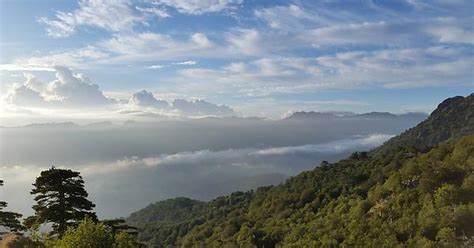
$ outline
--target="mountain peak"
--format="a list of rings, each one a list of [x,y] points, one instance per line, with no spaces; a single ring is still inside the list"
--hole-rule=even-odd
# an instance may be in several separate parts
[[[411,146],[423,150],[437,145],[440,143],[450,139],[455,138],[474,133],[474,93],[466,97],[460,96],[449,98],[440,103],[427,119],[422,122],[415,127],[406,131],[398,136],[391,139],[374,151],[378,152],[390,150],[394,148],[405,146]]]

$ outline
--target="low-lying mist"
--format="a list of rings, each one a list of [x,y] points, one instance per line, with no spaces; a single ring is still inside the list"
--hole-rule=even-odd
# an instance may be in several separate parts
[[[120,123],[99,123],[91,125],[78,125],[71,123],[34,125],[1,129],[0,166],[1,178],[5,180],[2,198],[9,202],[9,208],[27,214],[31,213],[32,197],[28,194],[34,179],[40,171],[51,166],[70,168],[81,172],[86,182],[86,186],[100,218],[124,216],[153,202],[171,197],[182,196],[205,200],[237,190],[248,190],[260,186],[280,183],[288,177],[312,168],[324,160],[333,161],[344,157],[356,150],[366,150],[379,145],[389,138],[415,125],[423,119],[423,115],[390,117],[377,115],[369,116],[332,117],[310,116],[273,121],[257,119],[227,118],[211,118],[192,120],[166,120],[141,123],[132,122]]]

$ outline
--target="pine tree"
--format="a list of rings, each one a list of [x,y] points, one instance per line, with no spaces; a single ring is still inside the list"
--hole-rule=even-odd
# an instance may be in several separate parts
[[[6,207],[7,207],[7,203],[3,201],[0,201],[0,226],[7,228],[11,231],[16,232],[24,229],[24,227],[23,227],[18,219],[23,215],[14,212],[4,211],[1,210]],[[0,186],[3,186],[3,180],[0,180]]]
[[[35,213],[34,219],[36,223],[42,224],[45,223],[52,223],[53,233],[62,236],[69,226],[75,226],[83,219],[87,217],[97,220],[95,213],[91,211],[95,205],[87,199],[88,194],[84,187],[84,182],[79,173],[68,169],[58,169],[53,167],[50,169],[42,172],[33,185],[34,187],[30,194],[36,195],[34,199],[37,204],[33,206]]]

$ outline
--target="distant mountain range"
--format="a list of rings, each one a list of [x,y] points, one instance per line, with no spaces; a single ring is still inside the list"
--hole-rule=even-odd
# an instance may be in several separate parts
[[[355,152],[348,158],[332,164],[324,162],[313,170],[302,173],[277,186],[262,187],[254,191],[238,192],[217,198],[207,203],[184,198],[177,198],[158,202],[132,214],[126,219],[130,224],[138,226],[140,231],[139,238],[153,247],[369,247],[474,247],[474,141],[474,96],[465,97],[456,97],[445,100],[427,119],[415,127],[392,139],[370,153],[364,152]],[[299,113],[293,115],[290,119],[328,117],[327,113]],[[377,118],[394,117],[386,113],[357,114],[357,118]]]
[[[349,112],[319,112],[309,111],[311,112],[299,111],[301,112],[296,112],[285,118],[285,119],[290,120],[303,120],[325,118],[366,118],[370,119],[393,118],[407,118],[418,119],[423,120],[429,116],[425,113],[412,112],[401,114],[395,114],[387,112],[373,112],[358,114],[353,113]]]
[[[337,119],[341,120],[348,119],[390,119],[409,120],[422,121],[428,117],[427,113],[412,112],[401,114],[395,114],[387,112],[373,112],[358,114],[350,112],[317,112],[311,111],[307,112],[303,111],[293,112],[290,116],[284,118],[283,120],[320,120]],[[14,126],[14,128],[32,128],[55,127],[101,127],[114,125],[114,123],[110,121],[91,122],[90,124],[80,125],[73,122],[56,122],[36,123],[20,126]],[[187,119],[185,118],[165,118],[168,120],[173,120],[177,121],[182,120],[243,120],[254,121],[265,120],[265,118],[253,117],[239,117],[232,116],[228,117],[214,117],[192,118]],[[124,124],[137,124],[141,123],[132,120],[124,121]],[[0,126],[0,128],[9,128],[4,126]]]

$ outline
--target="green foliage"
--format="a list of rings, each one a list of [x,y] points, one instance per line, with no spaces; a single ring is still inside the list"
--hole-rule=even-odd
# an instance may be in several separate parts
[[[178,237],[189,231],[192,227],[202,223],[202,219],[197,217],[203,213],[202,211],[205,204],[199,201],[193,200],[187,198],[179,197],[152,204],[138,212],[132,214],[127,220],[128,223],[139,228],[138,238],[141,240],[153,245],[166,246],[172,245],[176,242]]]
[[[142,245],[131,235],[127,233],[123,232],[118,232],[114,237],[114,239],[113,248],[129,248],[142,247]]]
[[[19,219],[23,216],[22,215],[14,212],[8,211],[2,211],[6,206],[7,208],[7,203],[3,201],[0,201],[0,227],[3,227],[8,229],[13,232],[24,230],[26,228],[20,223]],[[4,181],[0,179],[0,186],[3,186]]]
[[[214,247],[230,246],[265,247],[334,247],[338,246],[353,247],[395,247],[399,246],[426,247],[461,247],[472,243],[474,239],[474,205],[472,194],[474,187],[473,177],[474,163],[474,135],[442,144],[426,153],[419,152],[411,148],[401,148],[385,154],[376,154],[372,157],[356,155],[331,165],[325,165],[291,178],[284,184],[273,187],[264,187],[255,191],[234,193],[228,196],[218,198],[205,204],[198,202],[186,206],[187,215],[179,215],[179,222],[157,221],[152,213],[159,210],[162,219],[166,216],[172,216],[181,211],[177,206],[184,201],[190,203],[194,201],[187,199],[173,199],[151,205],[144,212],[140,211],[132,215],[134,223],[141,222],[141,230],[150,236],[138,236],[152,246]]]
[[[107,248],[112,246],[114,239],[111,233],[107,231],[105,226],[101,223],[95,223],[92,219],[86,218],[75,228],[71,227],[65,232],[62,238],[57,241],[54,247],[61,248],[77,248],[88,247]]]
[[[50,241],[45,247],[60,248],[88,248],[92,247],[97,248],[130,248],[143,247],[132,235],[124,232],[118,232],[114,235],[103,223],[97,222],[97,223],[92,219],[85,217],[76,228],[70,227],[68,229],[65,233],[62,238],[55,241]]]
[[[438,105],[437,109],[431,114],[429,118],[415,127],[410,129],[398,136],[393,138],[380,147],[374,150],[377,152],[384,153],[400,147],[414,147],[420,150],[425,151],[438,144],[449,139],[457,138],[474,133],[474,93],[466,97],[459,96],[447,99]]]
[[[69,226],[75,226],[78,222],[86,217],[96,219],[95,213],[91,211],[95,205],[87,199],[88,194],[84,188],[84,182],[79,172],[63,169],[59,169],[52,167],[52,168],[42,172],[33,185],[34,187],[31,192],[35,197],[36,205],[32,206],[35,211],[35,216],[27,218],[26,223],[29,227],[35,223],[52,223],[53,232],[61,236]]]
[[[126,233],[132,235],[138,235],[137,228],[133,226],[127,225],[125,220],[123,219],[110,219],[108,220],[103,220],[101,221],[114,236],[118,233]]]

